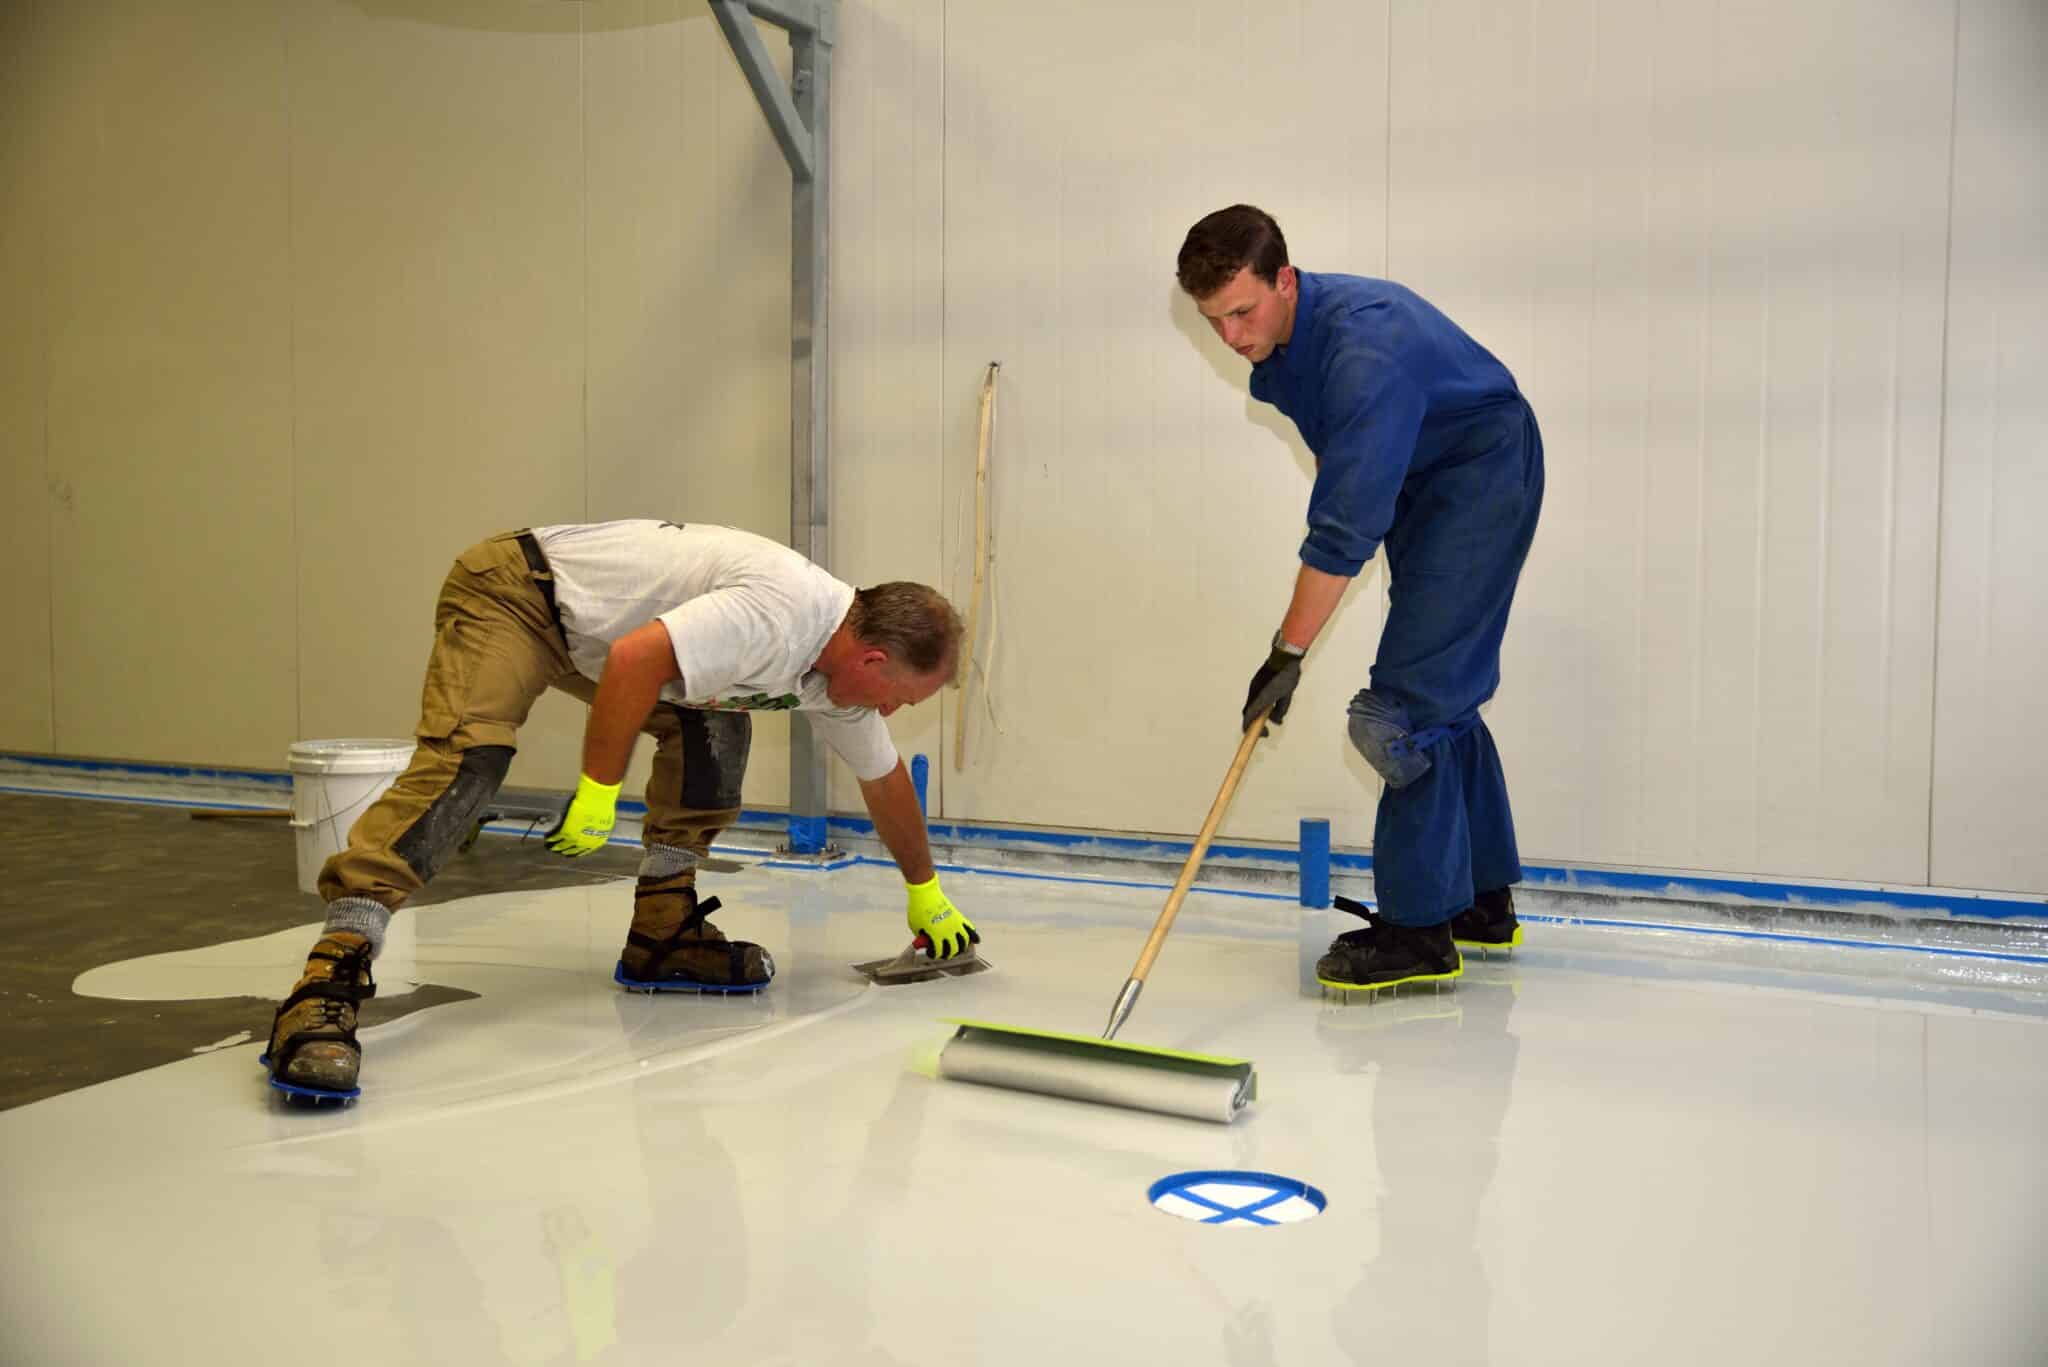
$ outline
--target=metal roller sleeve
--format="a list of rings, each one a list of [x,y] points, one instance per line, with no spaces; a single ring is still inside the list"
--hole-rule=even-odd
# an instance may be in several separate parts
[[[1247,1107],[1256,1093],[1255,1075],[1249,1063],[1209,1062],[1119,1047],[963,1027],[940,1054],[941,1075],[951,1079],[1228,1124]]]

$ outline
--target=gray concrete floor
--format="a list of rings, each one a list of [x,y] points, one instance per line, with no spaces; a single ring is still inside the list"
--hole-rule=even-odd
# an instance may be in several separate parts
[[[258,936],[322,919],[320,900],[297,889],[293,834],[282,819],[199,820],[181,808],[115,802],[0,794],[0,937],[0,1111],[167,1063],[242,1030],[266,1035],[275,1002],[252,998],[137,1003],[82,997],[71,990],[77,975],[102,964]],[[535,841],[486,837],[468,854],[456,856],[415,904],[422,905],[516,887],[538,889],[632,877],[640,851],[612,847],[567,866]],[[366,1003],[361,1020],[366,1027],[474,993],[424,984],[405,996]]]

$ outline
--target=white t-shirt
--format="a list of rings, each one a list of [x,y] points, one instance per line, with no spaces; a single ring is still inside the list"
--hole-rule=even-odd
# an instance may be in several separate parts
[[[654,620],[666,627],[682,679],[663,687],[664,700],[697,709],[804,710],[819,734],[864,782],[883,777],[898,764],[898,753],[880,714],[871,707],[836,706],[828,699],[826,678],[810,668],[852,604],[854,590],[796,552],[766,538],[729,527],[642,520],[540,527],[532,531],[554,574],[557,605],[572,661],[580,674],[599,680],[612,641]]]

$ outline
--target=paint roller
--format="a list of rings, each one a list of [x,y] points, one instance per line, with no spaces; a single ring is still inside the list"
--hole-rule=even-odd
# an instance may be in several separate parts
[[[1229,1124],[1256,1099],[1256,1071],[1251,1061],[1117,1042],[1114,1037],[1127,1020],[1266,724],[1265,712],[1244,733],[1232,763],[1179,876],[1114,1006],[1101,1039],[974,1021],[953,1021],[957,1031],[940,1052],[939,1071],[949,1079]]]

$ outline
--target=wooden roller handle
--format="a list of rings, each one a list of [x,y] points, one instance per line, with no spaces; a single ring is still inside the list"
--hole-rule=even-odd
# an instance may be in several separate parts
[[[1159,917],[1133,969],[1132,979],[1142,983],[1156,958],[1187,894],[1205,854],[1225,813],[1254,748],[1264,729],[1268,710],[1261,712],[1244,734],[1231,765],[1191,851]]]

